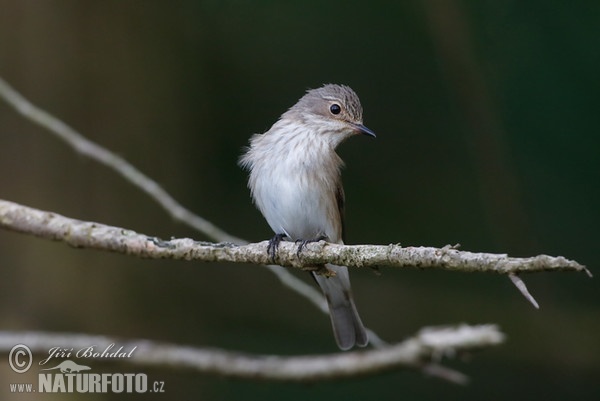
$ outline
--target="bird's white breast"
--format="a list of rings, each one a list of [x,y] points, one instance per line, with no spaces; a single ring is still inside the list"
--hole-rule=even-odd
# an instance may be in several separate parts
[[[293,123],[281,127],[275,126],[266,134],[256,136],[252,142],[247,158],[251,163],[251,171],[249,184],[256,204],[275,233],[285,234],[292,240],[309,240],[325,236],[331,242],[341,242],[341,222],[336,197],[341,161],[330,144],[319,133],[299,132],[300,128],[294,128]]]

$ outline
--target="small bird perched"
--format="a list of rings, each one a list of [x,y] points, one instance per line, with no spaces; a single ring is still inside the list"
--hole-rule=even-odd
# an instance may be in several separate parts
[[[357,134],[364,134],[375,137],[374,133],[362,124],[362,107],[356,94],[349,86],[328,84],[320,88],[310,90],[293,106],[265,133],[252,136],[247,152],[240,158],[240,165],[250,172],[248,185],[255,203],[275,233],[269,244],[269,251],[274,259],[278,244],[282,239],[299,242],[299,252],[306,243],[322,240],[343,245],[344,221],[344,193],[341,182],[341,169],[343,162],[335,151],[336,147],[347,138]],[[355,345],[367,346],[368,337],[354,304],[347,267],[327,264],[325,268],[334,273],[328,277],[313,272],[314,277],[325,295],[328,305],[335,338],[340,349],[347,350]]]

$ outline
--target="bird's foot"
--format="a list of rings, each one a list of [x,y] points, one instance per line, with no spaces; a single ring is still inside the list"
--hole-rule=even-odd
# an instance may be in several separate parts
[[[305,240],[300,239],[295,241],[296,244],[300,244],[298,245],[297,254],[296,252],[297,257],[300,257],[300,254],[306,245],[310,243],[317,242],[328,239],[326,238],[328,237],[322,236],[319,237],[315,239]]]
[[[282,240],[286,235],[284,234],[276,234],[275,236],[270,239],[268,245],[267,252],[271,257],[271,258],[274,264],[276,255],[279,245]]]

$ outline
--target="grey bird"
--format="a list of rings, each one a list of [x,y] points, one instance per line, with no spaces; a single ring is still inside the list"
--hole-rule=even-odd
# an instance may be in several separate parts
[[[250,172],[248,184],[253,200],[275,233],[269,244],[269,251],[274,259],[280,240],[296,241],[300,243],[298,251],[309,242],[324,240],[332,243],[343,244],[344,230],[344,193],[341,181],[341,169],[344,163],[335,151],[336,147],[346,139],[357,134],[364,134],[375,138],[375,133],[363,125],[361,104],[355,92],[349,86],[326,84],[320,88],[310,90],[293,106],[265,133],[253,135],[250,140],[250,145],[240,159],[240,165]],[[327,300],[335,339],[340,349],[346,350],[356,346],[367,346],[368,337],[353,301],[349,276],[347,267],[327,264],[330,275],[312,274]]]

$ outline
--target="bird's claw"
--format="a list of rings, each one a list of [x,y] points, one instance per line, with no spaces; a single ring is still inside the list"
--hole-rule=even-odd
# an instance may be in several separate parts
[[[267,252],[271,257],[271,258],[274,264],[275,262],[276,254],[280,243],[285,236],[285,234],[276,234],[275,236],[270,239],[268,245]]]
[[[298,244],[298,248],[296,253],[297,257],[300,257],[300,255],[305,246],[310,243],[317,242],[322,241],[320,240],[324,240],[327,238],[325,236],[321,236],[315,239],[305,240],[299,239],[301,240],[296,240],[295,243]]]

